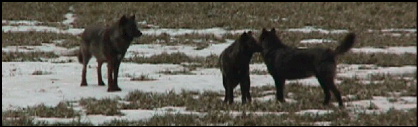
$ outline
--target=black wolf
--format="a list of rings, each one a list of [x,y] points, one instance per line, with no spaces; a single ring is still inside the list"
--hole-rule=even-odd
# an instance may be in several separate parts
[[[258,45],[256,41],[257,41],[255,37],[253,37],[253,33],[250,31],[248,33],[244,32],[241,36],[221,53],[219,60],[220,69],[222,73],[223,83],[225,90],[225,97],[224,102],[230,101],[228,102],[233,104],[233,90],[239,83],[240,85],[242,96],[242,103],[246,103],[246,99],[251,102],[251,98],[249,90],[250,90],[249,64],[252,57],[253,53],[257,52],[261,52],[261,46]]]
[[[334,79],[336,72],[336,60],[337,56],[341,55],[351,49],[354,43],[355,35],[354,33],[350,33],[341,41],[339,46],[335,49],[312,48],[306,49],[299,49],[285,45],[281,41],[277,35],[275,29],[273,28],[268,32],[264,27],[259,38],[259,43],[263,49],[262,54],[265,63],[271,76],[274,78],[276,89],[276,98],[281,102],[285,102],[283,94],[286,79],[297,79],[306,78],[311,76],[315,76],[323,89],[325,94],[325,98],[323,104],[325,105],[329,104],[330,98],[330,91],[332,91],[338,101],[339,107],[344,107],[339,90],[336,87],[334,83]]]
[[[107,61],[108,73],[108,92],[117,91],[122,91],[118,86],[117,81],[119,66],[125,54],[133,39],[142,35],[142,33],[138,30],[135,19],[135,15],[128,17],[124,15],[119,19],[119,21],[108,27],[97,25],[91,26],[86,28],[82,34],[82,41],[80,45],[80,49],[78,57],[79,62],[83,64],[81,86],[87,86],[86,77],[86,67],[91,57],[93,56],[97,59],[98,65],[97,71],[98,75],[98,85],[103,86],[105,85],[102,80],[101,68],[103,63]]]

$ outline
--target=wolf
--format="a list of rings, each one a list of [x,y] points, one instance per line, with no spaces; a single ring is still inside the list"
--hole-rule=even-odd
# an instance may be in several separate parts
[[[223,85],[225,89],[225,94],[224,103],[229,102],[230,104],[233,103],[233,90],[239,83],[241,88],[242,98],[242,102],[244,105],[247,101],[251,102],[251,96],[249,91],[250,89],[249,64],[252,57],[255,52],[261,52],[261,47],[257,43],[257,38],[253,36],[253,34],[250,30],[249,32],[245,32],[241,34],[239,38],[236,40],[221,53],[218,62],[220,66],[221,74],[222,72]]]
[[[335,49],[323,48],[317,48],[299,49],[292,47],[283,44],[279,38],[276,34],[276,30],[273,28],[268,32],[264,27],[260,36],[259,37],[259,44],[263,48],[261,53],[268,70],[269,74],[273,77],[275,83],[276,91],[276,96],[277,100],[284,103],[285,101],[283,94],[286,79],[298,79],[316,76],[316,77],[322,88],[325,95],[325,98],[323,104],[328,106],[330,99],[330,91],[332,91],[336,98],[340,107],[344,107],[339,90],[337,88],[334,83],[334,78],[336,74],[336,58],[341,55],[348,51],[353,47],[355,40],[355,33],[348,33],[346,36]]]
[[[108,92],[121,91],[117,84],[118,72],[120,64],[125,54],[131,43],[134,38],[138,38],[143,34],[137,27],[135,19],[135,15],[128,17],[123,15],[117,22],[107,27],[100,25],[94,25],[87,27],[81,35],[82,39],[78,56],[78,61],[83,65],[81,86],[87,86],[86,77],[86,68],[88,63],[92,56],[93,56],[97,59],[98,65],[97,71],[98,75],[98,85],[103,86],[105,85],[102,79],[101,68],[103,63],[107,62],[108,80]]]

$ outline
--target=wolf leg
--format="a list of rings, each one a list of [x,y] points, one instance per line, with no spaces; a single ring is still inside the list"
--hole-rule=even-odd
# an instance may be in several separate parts
[[[331,81],[329,77],[328,79],[327,76],[322,75],[318,75],[316,76],[318,81],[324,92],[325,96],[323,104],[326,105],[328,105],[331,97],[329,85],[330,87],[332,83],[333,86],[333,82],[331,78]]]
[[[115,84],[113,75],[114,71],[114,69],[115,65],[114,65],[116,61],[114,60],[109,60],[108,65],[108,92],[111,92],[120,91],[120,89],[115,88]]]
[[[228,97],[228,90],[229,86],[228,88],[228,82],[226,76],[222,75],[224,90],[225,88],[225,97],[223,102],[226,103],[228,100],[227,101]]]
[[[239,82],[234,79],[228,79],[228,83],[227,88],[228,86],[228,92],[227,90],[228,94],[228,98],[229,104],[232,104],[234,99],[233,91],[236,86],[237,86]]]
[[[98,72],[98,85],[101,86],[105,86],[105,85],[102,79],[102,73],[101,73],[103,61],[97,61],[98,63],[97,74]]]
[[[245,75],[241,80],[240,84],[242,97],[242,103],[245,104],[248,98],[249,103],[250,102],[252,101],[250,93],[250,79],[249,75]]]
[[[115,90],[120,91],[121,91],[121,90],[118,85],[118,80],[117,82],[119,69],[121,63],[121,59],[118,59],[114,65],[115,67],[114,66],[114,71],[113,75],[114,73],[113,79],[114,77],[114,86]]]
[[[87,66],[89,61],[92,56],[89,52],[82,49],[81,48],[82,52],[81,51],[82,55],[82,62],[83,66],[82,73],[82,80],[80,86],[87,86],[86,78],[86,74]]]
[[[284,94],[285,83],[285,79],[283,78],[278,77],[280,76],[273,76],[275,82],[276,92],[276,99],[281,102],[284,103],[285,103]]]

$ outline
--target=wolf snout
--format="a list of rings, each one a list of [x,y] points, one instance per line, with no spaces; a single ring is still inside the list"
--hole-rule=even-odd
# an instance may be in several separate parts
[[[139,31],[136,33],[137,38],[138,37],[139,37],[143,35],[143,33]]]

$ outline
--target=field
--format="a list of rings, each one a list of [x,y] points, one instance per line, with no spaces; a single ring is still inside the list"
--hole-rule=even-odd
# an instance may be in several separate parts
[[[234,126],[253,125],[265,125],[269,126],[286,125],[342,126],[395,125],[417,126],[417,121],[417,31],[417,3],[324,3],[320,2],[308,3],[266,3],[262,2],[252,3],[217,2],[163,3],[144,2],[132,3],[84,3],[62,2],[57,3],[17,2],[2,2],[2,125],[27,125],[31,126],[50,125],[89,125],[93,126],[112,125],[120,126],[125,125],[230,125]],[[286,81],[285,92],[286,103],[276,102],[274,80],[268,73],[260,54],[255,54],[250,64],[251,94],[255,101],[242,105],[239,85],[234,91],[234,104],[222,104],[224,93],[221,72],[217,64],[220,53],[245,31],[252,31],[258,36],[262,28],[276,28],[280,37],[285,44],[301,48],[318,47],[326,47],[335,48],[340,40],[349,32],[355,32],[357,36],[354,48],[339,58],[336,83],[343,97],[345,108],[338,108],[335,96],[330,97],[332,104],[328,106],[322,105],[324,95],[316,77]],[[120,67],[118,83],[122,92],[107,93],[107,87],[97,86],[97,63],[94,58],[90,61],[87,71],[88,87],[80,87],[82,66],[77,60],[76,55],[80,41],[80,35],[86,26],[99,23],[111,24],[124,14],[135,14],[139,28],[144,35],[132,43]],[[105,83],[107,86],[107,69],[105,65],[102,69]]]

